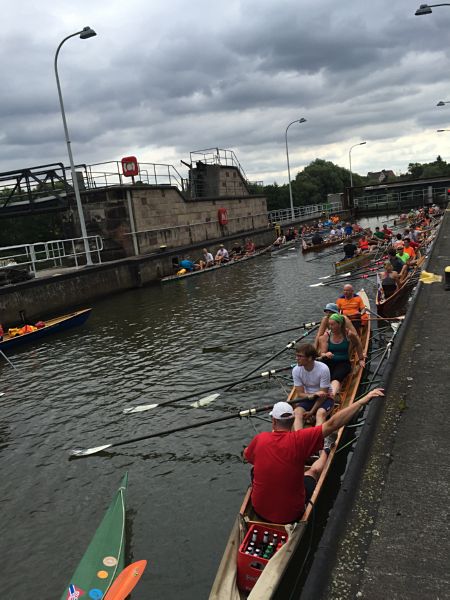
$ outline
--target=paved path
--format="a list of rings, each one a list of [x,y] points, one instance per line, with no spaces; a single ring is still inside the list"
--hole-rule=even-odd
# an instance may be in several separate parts
[[[344,536],[339,546],[338,559],[326,597],[333,600],[360,598],[364,600],[392,599],[421,600],[450,598],[450,367],[450,290],[445,291],[443,284],[422,285],[415,304],[389,390],[384,414]],[[447,212],[427,270],[440,275],[450,263],[450,211]]]

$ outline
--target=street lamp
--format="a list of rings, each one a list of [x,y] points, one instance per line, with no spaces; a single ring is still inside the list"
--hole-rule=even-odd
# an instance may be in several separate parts
[[[450,4],[448,3],[443,3],[441,4],[431,5],[425,4],[421,4],[419,8],[415,11],[415,15],[418,16],[429,14],[433,13],[432,12],[431,8],[435,7],[444,6],[450,6]]]
[[[362,141],[364,142],[357,143],[350,147],[349,152],[349,158],[350,176],[350,188],[352,188],[353,187],[352,174],[351,155],[351,152],[354,147],[367,144],[366,143],[366,141]]]
[[[287,135],[289,127],[295,123],[303,124],[302,123],[306,122],[306,118],[302,118],[292,121],[287,127],[285,133],[286,154],[287,158],[288,175],[289,187],[290,202],[291,216],[293,221],[295,217],[293,201],[291,181],[290,170],[289,156],[288,147],[288,140]]]
[[[89,27],[84,27],[82,30],[72,34],[63,39],[59,45],[56,52],[54,62],[54,66],[60,106],[64,129],[65,137],[69,158],[73,188],[75,195],[81,230],[86,256],[87,266],[92,266],[93,264],[90,252],[85,221],[83,211],[78,183],[73,158],[66,119],[60,83],[58,74],[57,63],[59,53],[62,46],[67,40],[78,35],[82,39],[87,39],[96,35],[95,31]]]

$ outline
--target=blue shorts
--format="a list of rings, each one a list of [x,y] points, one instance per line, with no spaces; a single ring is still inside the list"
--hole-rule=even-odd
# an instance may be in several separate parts
[[[294,406],[299,406],[305,410],[306,411],[310,411],[314,405],[316,401],[317,400],[304,400],[299,402],[295,402]],[[327,397],[319,408],[323,408],[327,413],[333,408],[334,404],[334,400],[328,397]]]

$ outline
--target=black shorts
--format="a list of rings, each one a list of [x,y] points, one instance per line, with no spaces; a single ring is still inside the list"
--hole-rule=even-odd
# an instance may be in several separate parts
[[[322,362],[328,366],[330,371],[330,381],[336,380],[342,383],[347,376],[351,371],[351,365],[350,361],[337,361],[335,362],[329,359],[323,359]]]

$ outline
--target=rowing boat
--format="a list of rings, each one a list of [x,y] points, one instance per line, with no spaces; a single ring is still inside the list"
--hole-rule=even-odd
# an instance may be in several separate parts
[[[247,254],[240,258],[232,259],[225,263],[218,264],[208,268],[200,269],[185,273],[180,275],[176,274],[169,276],[163,277],[160,281],[163,283],[179,280],[197,275],[208,273],[215,271],[219,269],[232,266],[260,256],[268,252],[272,247],[272,245],[261,249],[254,252],[250,254]]]
[[[313,516],[313,508],[319,497],[344,431],[344,427],[338,430],[335,444],[331,449],[326,465],[317,483],[310,502],[300,522],[288,525],[282,525],[263,522],[254,513],[251,503],[251,486],[248,490],[234,524],[208,600],[262,600],[271,598],[278,587],[291,559],[302,543],[306,529]],[[287,542],[268,560],[258,558],[259,570],[251,567],[252,558],[248,557],[250,564],[244,564],[246,556],[239,549],[249,531],[253,530],[254,526],[263,531],[276,532],[279,536],[283,535],[287,536]],[[361,381],[362,371],[358,366],[356,352],[353,359],[352,373],[345,381],[341,391],[341,401],[335,410],[351,405],[354,401]],[[370,320],[363,329],[361,341],[365,355],[367,354],[370,335]],[[363,289],[359,293],[366,307],[370,308],[369,299]],[[238,581],[242,588],[254,584],[250,592],[238,588]],[[291,390],[288,400],[293,399],[294,390]],[[304,544],[309,543],[305,538]]]
[[[343,271],[350,270],[355,266],[371,261],[376,255],[376,251],[372,251],[357,255],[352,258],[347,259],[343,259],[339,261],[334,264],[335,269],[335,273],[339,273]]]
[[[128,477],[126,473],[112,501],[73,576],[70,580],[60,600],[75,600],[85,595],[88,599],[101,600],[109,589],[115,579],[124,568],[125,559],[124,555],[125,545],[125,496]]]
[[[2,342],[0,340],[0,350],[8,349],[14,347],[33,341],[54,333],[58,333],[67,329],[84,324],[88,318],[92,309],[88,308],[61,316],[49,319],[38,329],[17,335],[11,335],[7,332],[4,333]]]
[[[334,246],[352,239],[356,239],[360,237],[363,232],[346,237],[339,237],[332,239],[325,239],[322,243],[314,245],[315,244],[309,245],[303,239],[304,243],[302,245],[302,253],[307,253],[313,251],[319,251],[324,249],[330,247]]]

